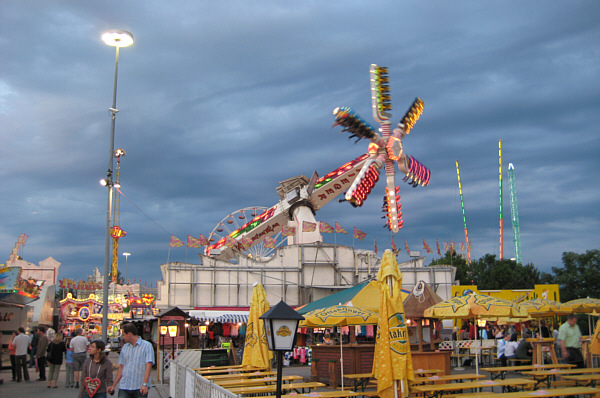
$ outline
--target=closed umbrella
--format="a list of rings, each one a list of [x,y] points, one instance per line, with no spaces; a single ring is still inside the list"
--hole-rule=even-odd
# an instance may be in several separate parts
[[[405,322],[405,314],[401,295],[402,275],[399,269],[394,253],[390,250],[386,250],[383,255],[377,278],[380,288],[380,298],[379,321],[377,325],[377,334],[374,355],[373,374],[377,381],[377,390],[379,397],[385,398],[398,397],[398,381],[400,381],[403,393],[408,397],[407,380],[414,380],[413,368],[408,331]]]
[[[339,305],[329,307],[310,311],[304,314],[304,320],[300,322],[299,327],[323,328],[328,327],[356,326],[363,325],[372,325],[377,324],[378,320],[377,314],[371,311],[355,307]],[[344,388],[344,380],[342,339],[340,337],[340,359],[341,377],[342,391]]]
[[[242,364],[243,367],[270,368],[273,355],[268,346],[264,323],[264,321],[258,318],[270,309],[269,303],[266,298],[266,293],[262,284],[258,283],[254,285],[250,304],[250,308],[247,327]]]

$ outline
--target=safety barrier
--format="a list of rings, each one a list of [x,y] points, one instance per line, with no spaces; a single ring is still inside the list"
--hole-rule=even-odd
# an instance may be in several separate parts
[[[169,392],[171,397],[200,398],[237,398],[241,396],[234,394],[222,387],[214,383],[214,381],[205,379],[197,373],[191,368],[179,362],[179,360],[171,361],[170,374],[170,388]]]

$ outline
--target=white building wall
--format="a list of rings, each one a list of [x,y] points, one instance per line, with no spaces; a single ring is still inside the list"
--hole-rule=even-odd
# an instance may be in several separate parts
[[[258,262],[246,257],[239,258],[238,265],[201,255],[202,265],[174,262],[161,265],[164,282],[158,282],[159,298],[156,305],[160,308],[177,306],[183,309],[192,309],[196,307],[248,307],[254,283],[261,282],[265,288],[269,302],[272,306],[282,299],[291,306],[298,306],[321,298],[376,276],[381,259],[372,252],[363,250],[356,251],[352,247],[319,243],[303,245],[291,245],[279,248],[268,262]],[[398,264],[403,274],[403,288],[410,289],[420,280],[433,284],[437,294],[444,299],[450,298],[456,270],[450,266],[423,267],[424,257]]]

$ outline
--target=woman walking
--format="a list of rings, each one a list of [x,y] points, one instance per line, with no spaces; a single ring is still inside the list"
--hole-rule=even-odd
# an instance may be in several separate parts
[[[90,356],[85,361],[82,367],[80,380],[80,386],[78,398],[107,398],[107,387],[113,385],[113,366],[110,360],[107,359],[104,353],[105,343],[99,339],[90,344],[89,352]]]
[[[63,334],[59,332],[55,334],[51,342],[48,346],[47,353],[48,351],[47,360],[49,363],[49,370],[48,383],[47,388],[57,388],[57,382],[60,370],[63,360],[64,353],[66,353],[66,345],[63,339]]]

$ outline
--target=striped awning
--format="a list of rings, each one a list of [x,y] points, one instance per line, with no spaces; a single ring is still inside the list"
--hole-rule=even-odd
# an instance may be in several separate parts
[[[230,323],[247,323],[248,319],[249,311],[224,311],[202,310],[190,310],[188,312],[190,316],[198,319],[203,322],[207,321],[211,322]]]

